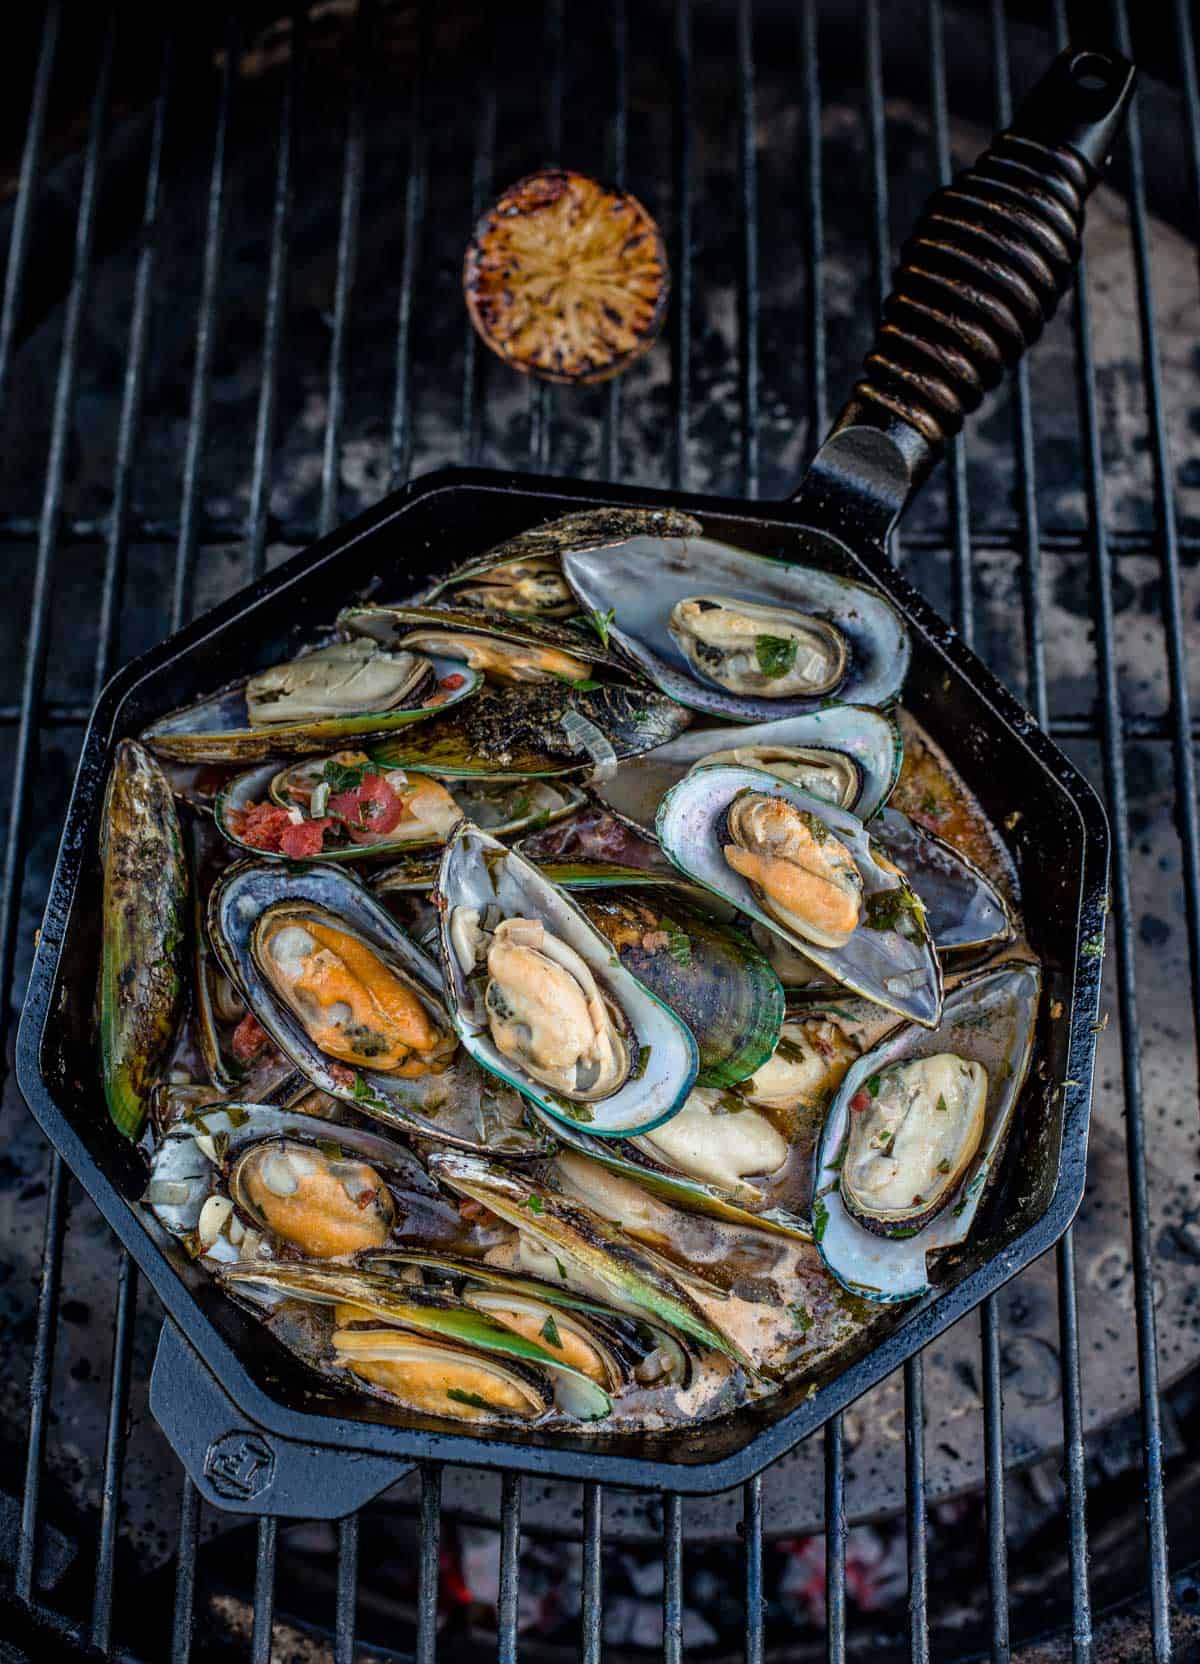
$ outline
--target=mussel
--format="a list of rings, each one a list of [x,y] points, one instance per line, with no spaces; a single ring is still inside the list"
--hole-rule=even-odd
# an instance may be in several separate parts
[[[232,684],[226,689],[156,720],[141,737],[156,754],[184,763],[243,762],[329,749],[347,740],[380,737],[457,704],[476,692],[483,679],[460,661],[407,653],[390,654],[367,640],[331,644]]]
[[[783,563],[704,538],[639,537],[603,551],[573,551],[563,556],[563,572],[585,611],[611,616],[611,636],[656,685],[684,705],[743,722],[764,721],[808,711],[835,692],[841,702],[875,706],[893,701],[903,684],[910,652],[907,631],[895,609],[876,591],[825,571]]]
[[[813,1193],[814,1234],[825,1262],[844,1287],[875,1301],[915,1299],[930,1287],[930,1255],[965,1242],[1003,1149],[1028,1070],[1040,992],[1040,973],[1033,963],[1013,962],[966,978],[947,994],[937,1033],[904,1024],[850,1067],[833,1099],[821,1136]]]
[[[906,875],[925,905],[929,928],[939,952],[959,952],[990,946],[1010,939],[1013,929],[1005,902],[990,879],[952,845],[891,807],[885,808],[868,827],[873,840]]]
[[[604,663],[609,655],[595,634],[552,622],[487,617],[442,606],[366,605],[345,609],[338,617],[339,627],[356,637],[364,636],[389,647],[429,657],[461,661],[493,682],[520,684],[559,683],[575,684],[589,682],[593,666]]]
[[[214,888],[208,908],[208,934],[225,968],[254,1015],[281,1049],[314,1086],[373,1118],[456,1147],[519,1155],[536,1153],[547,1141],[524,1128],[524,1109],[517,1095],[489,1080],[460,1049],[443,997],[438,966],[346,870],[330,864],[291,867],[243,862],[228,870]]]
[[[659,811],[658,832],[662,847],[683,872],[723,896],[809,958],[838,983],[930,1028],[936,1026],[941,1010],[941,973],[920,901],[901,873],[874,846],[857,818],[760,771],[718,765],[696,770],[670,790]]]
[[[625,970],[577,907],[525,860],[465,821],[446,848],[439,874],[442,953],[449,1007],[464,1047],[478,1061],[557,1118],[588,1124],[596,1133],[615,1134],[648,1129],[676,1111],[694,1082],[698,1063],[697,1045],[686,1025]]]
[[[467,559],[431,588],[427,600],[450,592],[455,604],[519,617],[542,618],[566,617],[579,611],[579,603],[562,575],[561,556],[573,549],[604,549],[638,536],[686,537],[700,534],[700,522],[678,511],[628,508],[599,508],[573,513],[523,532],[479,556]],[[603,638],[604,619],[597,620],[597,632]]]
[[[100,839],[102,878],[102,936],[99,993],[99,1032],[102,1078],[109,1115],[119,1130],[130,1138],[139,1134],[148,1109],[150,1094],[164,1064],[182,1009],[189,911],[189,873],[171,789],[153,758],[139,745],[126,739],[118,746],[104,801]]]
[[[645,832],[653,834],[658,806],[667,790],[694,768],[722,763],[755,768],[771,773],[868,821],[886,801],[896,783],[902,759],[902,742],[894,718],[870,707],[833,704],[800,716],[749,725],[693,728],[642,758],[636,767],[621,768],[613,778],[596,786],[596,795],[613,812]]]

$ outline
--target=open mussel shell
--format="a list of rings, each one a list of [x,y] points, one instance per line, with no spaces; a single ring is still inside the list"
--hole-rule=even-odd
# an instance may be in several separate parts
[[[561,860],[536,860],[532,863],[547,881],[569,891],[602,891],[612,889],[645,889],[649,891],[667,891],[701,905],[710,906],[721,916],[721,903],[700,886],[683,879],[675,869],[655,870],[591,859],[565,859]],[[371,888],[376,895],[413,895],[432,890],[436,884],[438,863],[428,859],[415,859],[391,866],[371,876]],[[727,908],[728,916],[733,917],[733,908]]]
[[[684,1102],[699,1067],[696,1042],[686,1025],[622,966],[608,943],[564,893],[548,882],[532,865],[470,823],[463,823],[446,849],[439,875],[441,941],[448,1003],[463,1046],[477,1062],[562,1122],[587,1124],[597,1135],[616,1136],[649,1129],[668,1118]],[[556,1039],[552,1013],[537,1002],[568,997],[582,1027],[585,1021],[595,1030],[592,1045],[576,1069],[577,1086],[553,1089],[531,1054],[527,1066],[518,1061],[521,1043],[539,1038]],[[502,989],[477,956],[492,957],[496,931],[512,932],[516,920],[526,920],[544,936],[537,952],[513,941],[509,956],[532,980],[522,989]],[[601,1075],[593,1085],[579,1073],[594,1053]]]
[[[504,1301],[529,1300],[559,1323],[564,1312],[585,1323],[601,1349],[616,1355],[611,1365],[599,1360],[595,1378],[608,1381],[611,1390],[629,1382],[686,1386],[692,1376],[693,1354],[677,1335],[643,1315],[635,1318],[603,1302],[576,1294],[566,1287],[512,1271],[501,1270],[479,1259],[454,1258],[420,1250],[391,1249],[362,1256],[362,1265],[406,1281],[452,1287],[470,1301],[477,1290],[500,1298],[492,1303],[492,1313],[503,1321]],[[553,1344],[543,1317],[539,1337],[545,1344]]]
[[[624,758],[640,755],[674,738],[688,726],[691,714],[674,701],[652,690],[613,683],[581,691],[560,683],[483,688],[477,696],[453,712],[408,730],[405,734],[369,748],[376,765],[434,774],[444,778],[465,777],[505,780],[588,775],[613,769]]]
[[[708,1319],[688,1275],[583,1206],[516,1170],[454,1152],[436,1153],[429,1158],[430,1172],[454,1191],[478,1201],[519,1231],[519,1245],[515,1269],[533,1272],[548,1282],[555,1275],[566,1287],[662,1325],[702,1346],[710,1347],[752,1370],[747,1356]]]
[[[903,872],[923,901],[930,931],[939,952],[966,951],[1009,941],[1014,929],[1002,896],[986,876],[953,846],[890,807],[878,814],[867,829],[872,839]]]
[[[804,779],[794,781],[814,795],[824,796],[865,822],[878,812],[895,786],[902,759],[902,740],[896,723],[888,714],[868,707],[835,704],[795,717],[737,727],[694,727],[595,786],[595,794],[614,814],[653,835],[658,806],[667,791],[690,771],[710,758],[779,773],[787,779],[802,771]],[[732,760],[720,754],[738,752]]]
[[[697,1085],[723,1087],[747,1079],[770,1057],[778,1041],[784,1008],[784,989],[761,952],[740,931],[712,919],[677,892],[660,891],[643,896],[602,888],[582,893],[577,904],[592,924],[615,948],[623,966],[683,1020],[696,1039],[699,1050]]]
[[[522,617],[547,618],[568,616],[579,611],[579,603],[560,572],[562,555],[573,549],[603,549],[637,536],[682,537],[700,535],[700,522],[678,511],[629,508],[602,508],[575,512],[521,533],[477,557],[466,559],[430,589],[427,600],[445,594],[457,605]]]
[[[161,756],[186,763],[215,762],[248,763],[272,757],[330,750],[350,741],[377,738],[460,705],[481,687],[482,677],[457,660],[433,658],[409,692],[398,684],[396,701],[379,707],[353,705],[355,681],[346,675],[346,658],[357,655],[360,661],[388,661],[390,656],[368,643],[338,643],[274,669],[282,673],[311,661],[330,666],[328,678],[337,691],[329,696],[327,712],[319,710],[320,700],[297,700],[296,707],[308,713],[293,720],[255,721],[251,714],[253,685],[269,671],[240,681],[217,693],[159,718],[141,735],[144,743]],[[290,708],[282,699],[272,707],[281,712]],[[373,680],[368,691],[377,692]]]
[[[411,1408],[463,1420],[463,1409],[478,1411],[474,1419],[510,1414],[531,1420],[550,1409],[550,1396],[536,1384],[543,1371],[549,1377],[559,1410],[586,1422],[606,1417],[613,1409],[608,1389],[568,1361],[563,1350],[525,1335],[521,1329],[450,1291],[421,1288],[377,1272],[342,1267],[300,1266],[255,1267],[238,1265],[220,1273],[224,1285],[240,1292],[249,1287],[334,1306],[339,1327],[332,1337],[333,1359],[362,1381]],[[426,1341],[455,1348],[454,1354],[420,1358],[432,1377],[418,1394],[412,1368],[414,1354],[402,1339],[397,1346],[397,1333],[424,1336]],[[518,1391],[497,1379],[493,1368],[517,1363],[534,1372],[533,1381],[523,1373],[516,1378],[534,1389]],[[473,1357],[482,1374],[474,1390],[461,1378]],[[448,1387],[439,1375],[454,1374]],[[390,1367],[364,1369],[367,1362]]]
[[[201,1106],[178,1118],[153,1151],[148,1184],[143,1199],[165,1230],[175,1237],[192,1240],[199,1251],[218,1259],[237,1260],[243,1237],[231,1243],[226,1224],[230,1214],[250,1196],[260,1198],[243,1217],[243,1225],[269,1235],[261,1200],[271,1189],[239,1183],[236,1194],[231,1194],[230,1177],[257,1151],[278,1152],[281,1145],[301,1145],[310,1152],[317,1163],[351,1159],[370,1168],[411,1201],[418,1198],[431,1217],[440,1209],[447,1217],[441,1235],[447,1236],[451,1223],[436,1186],[413,1153],[381,1134],[276,1106],[231,1101]],[[272,1186],[287,1202],[291,1186],[277,1176]],[[425,1228],[433,1235],[435,1227],[429,1222]]]
[[[634,1138],[617,1143],[593,1138],[580,1128],[554,1128],[560,1141],[609,1170],[637,1183],[650,1195],[683,1210],[735,1226],[758,1229],[811,1241],[811,1224],[783,1208],[766,1206],[763,1191],[738,1173],[736,1158],[725,1162],[721,1148],[709,1149],[705,1169],[720,1173],[720,1182],[693,1177],[673,1167],[651,1138]],[[759,1119],[753,1107],[738,1101],[735,1111],[723,1118],[732,1124],[749,1116]],[[681,1113],[666,1125],[672,1127],[689,1115],[689,1107],[695,1098],[706,1099],[710,1094],[703,1091],[692,1094]]]
[[[972,1229],[983,1195],[999,1163],[1028,1069],[1032,1050],[1040,990],[1040,972],[1034,964],[1021,962],[1003,965],[966,979],[948,993],[937,1033],[904,1024],[853,1064],[836,1093],[822,1132],[814,1182],[814,1232],[824,1262],[846,1289],[877,1302],[915,1299],[930,1288],[930,1255],[963,1243]],[[982,1131],[972,1153],[933,1219],[902,1234],[867,1228],[848,1209],[842,1193],[842,1166],[848,1155],[852,1100],[864,1091],[869,1102],[872,1082],[885,1070],[949,1053],[988,1072]]]
[[[338,615],[338,627],[352,636],[367,637],[385,647],[461,661],[493,682],[524,684],[589,682],[594,668],[609,665],[611,656],[596,632],[550,621],[502,618],[444,606],[365,604],[345,609]]]
[[[115,1126],[128,1137],[136,1137],[144,1122],[152,1089],[164,1065],[182,1010],[188,932],[191,923],[189,870],[171,789],[154,759],[137,743],[126,739],[119,744],[104,799],[100,836],[102,883],[102,930],[98,1003],[102,1078],[109,1114]]]
[[[691,708],[745,722],[762,722],[809,712],[835,695],[840,702],[876,706],[894,701],[904,683],[910,652],[907,628],[892,606],[875,590],[833,574],[760,556],[705,538],[639,536],[608,550],[568,552],[562,568],[585,611],[612,615],[611,636],[660,689]],[[733,692],[700,675],[682,650],[670,626],[675,606],[700,596],[750,604],[763,628],[758,640],[771,646],[784,639],[771,630],[771,613],[783,630],[798,616],[813,620],[813,629],[829,635],[832,684],[824,672],[808,696],[771,697]],[[771,680],[775,666],[762,655]]]
[[[516,1094],[495,1086],[456,1045],[436,963],[406,934],[368,890],[337,865],[246,863],[230,868],[213,889],[208,908],[208,933],[223,965],[250,1008],[277,1045],[313,1085],[364,1114],[406,1132],[457,1147],[518,1157],[538,1154],[547,1142],[526,1129],[524,1107]],[[370,1066],[365,1057],[353,1065],[324,1050],[263,968],[264,924],[304,924],[299,915],[313,909],[336,930],[345,932],[417,1001],[434,1037],[432,1049],[399,1064],[410,1073]]]
[[[306,857],[313,861],[352,864],[441,849],[458,818],[470,818],[500,837],[518,837],[553,823],[573,813],[585,800],[582,791],[566,782],[524,781],[437,782],[423,773],[406,780],[402,770],[383,773],[383,778],[405,805],[404,815],[390,832],[359,833],[360,842],[335,830],[329,846]],[[280,770],[273,764],[238,775],[217,798],[213,811],[216,824],[230,843],[256,857],[272,860],[290,859],[283,851],[263,850],[245,839],[240,823],[248,807],[270,800],[280,807],[298,809],[309,819],[313,790],[329,789],[327,763],[340,767],[339,757],[309,759]],[[375,771],[364,756],[358,770]],[[414,801],[422,795],[433,798],[427,805]]]
[[[941,971],[920,903],[901,872],[877,855],[860,820],[761,771],[720,766],[699,768],[671,789],[659,810],[658,835],[663,848],[684,873],[716,892],[819,966],[835,982],[925,1026],[937,1026],[942,1004]],[[779,798],[824,824],[850,854],[862,883],[862,919],[842,946],[819,946],[789,929],[763,907],[751,885],[727,863],[723,851],[725,817],[733,800],[743,791]],[[867,923],[874,916],[880,920],[880,928]]]

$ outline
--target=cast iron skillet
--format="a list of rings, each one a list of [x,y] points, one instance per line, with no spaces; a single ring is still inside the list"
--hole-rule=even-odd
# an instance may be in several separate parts
[[[1015,701],[887,563],[885,537],[965,417],[1039,333],[1068,283],[1078,252],[1084,202],[1103,166],[1133,88],[1133,67],[1112,53],[1070,51],[1057,60],[1005,132],[972,168],[932,198],[909,243],[864,375],[791,504],[767,505],[449,469],[412,484],[120,671],[100,697],[85,739],[18,1038],[18,1080],[34,1114],[168,1307],[151,1385],[151,1405],[203,1494],[220,1507],[335,1518],[362,1504],[420,1457],[694,1493],[722,1490],[758,1473],[1046,1250],[1066,1230],[1082,1196],[1103,938],[1108,838],[1103,811],[1091,790]],[[907,616],[915,653],[903,700],[972,784],[994,826],[1008,826],[1032,943],[1046,970],[1036,1069],[1024,1093],[1004,1177],[938,1289],[906,1311],[882,1341],[841,1359],[835,1373],[708,1426],[598,1439],[517,1430],[477,1436],[331,1392],[210,1283],[137,1204],[145,1182],[144,1158],[109,1124],[98,1079],[93,1019],[99,929],[98,816],[115,743],[231,676],[287,658],[374,577],[390,595],[413,589],[454,562],[568,510],[613,503],[675,507],[698,516],[710,537],[872,580]]]

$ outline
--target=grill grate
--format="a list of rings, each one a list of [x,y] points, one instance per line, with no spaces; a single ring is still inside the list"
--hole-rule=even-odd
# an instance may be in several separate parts
[[[266,296],[247,514],[208,511],[204,488],[231,202],[239,159],[234,142],[242,43],[236,19],[226,31],[215,113],[178,520],[139,513],[136,499],[162,272],[167,149],[183,60],[169,39],[163,48],[145,165],[144,206],[124,360],[110,512],[103,520],[67,513],[70,454],[95,271],[98,209],[110,132],[110,96],[127,25],[110,19],[97,58],[39,513],[0,517],[10,561],[35,548],[18,702],[0,705],[0,732],[12,735],[9,821],[0,892],[0,1021],[8,1026],[22,906],[41,907],[25,880],[40,734],[84,723],[88,705],[44,698],[57,561],[72,542],[104,544],[92,686],[97,692],[116,662],[128,554],[144,541],[172,551],[170,627],[194,611],[198,557],[207,547],[244,542],[251,577],[264,570],[270,542],[303,543],[337,523],[350,377],[351,329],[377,77],[373,67],[382,12],[363,0],[351,29],[337,247],[316,524],[279,522],[270,513],[285,353],[310,23],[304,6],[294,13],[278,116],[273,197],[264,219]],[[1059,738],[1098,741],[1114,835],[1113,934],[1124,1099],[1152,1653],[1170,1657],[1170,1612],[1144,1076],[1150,1042],[1139,1021],[1127,750],[1133,740],[1170,741],[1192,991],[1200,990],[1200,850],[1181,571],[1200,551],[1177,517],[1154,293],[1142,130],[1135,108],[1123,160],[1153,492],[1152,529],[1115,527],[1106,497],[1101,408],[1087,270],[1081,265],[1073,310],[1085,525],[1041,525],[1031,375],[1022,362],[1011,393],[1016,523],[998,530],[972,526],[967,438],[954,441],[947,463],[945,523],[908,532],[895,560],[948,553],[953,617],[967,642],[976,637],[977,554],[997,549],[1019,557],[1025,699],[1039,723]],[[678,488],[692,484],[698,311],[703,302],[695,109],[699,32],[719,31],[737,83],[723,140],[736,145],[736,381],[738,492],[758,494],[764,447],[763,208],[756,152],[756,7],[738,0],[733,14],[676,0],[658,46],[669,67],[673,274],[664,468]],[[16,1598],[57,1635],[113,1655],[114,1593],[138,1295],[138,1273],[122,1253],[116,1281],[109,1400],[90,1620],[67,1622],[38,1591],[37,1569],[69,1195],[61,1158],[51,1154],[28,1408],[28,1435],[14,1583]],[[419,441],[422,386],[415,375],[435,129],[435,18],[429,2],[417,9],[395,330],[394,399],[387,426],[387,476],[394,486],[427,461]],[[805,411],[810,439],[824,429],[828,413],[826,230],[818,3],[800,0],[793,23],[804,246],[803,317],[795,320],[806,358]],[[1091,1658],[1093,1629],[1085,1492],[1084,1399],[1072,1234],[1056,1250],[1073,1658]],[[62,0],[50,0],[37,53],[0,316],[0,409],[17,396],[13,375],[55,71],[65,48]],[[1098,713],[1050,709],[1044,555],[1087,560],[1094,616]],[[992,1658],[1009,1658],[1002,1332],[995,1298],[981,1309],[979,1342]],[[1114,562],[1128,554],[1158,563],[1169,697],[1165,713],[1123,710]],[[910,1656],[930,1657],[924,1371],[920,1356],[904,1367],[904,1431]],[[868,148],[871,257],[878,298],[887,291],[892,259],[883,36],[878,0],[864,0],[862,118]],[[845,1417],[837,1415],[824,1432],[828,1657],[841,1660],[847,1647]],[[629,170],[631,20],[623,0],[608,8],[610,106],[606,144],[592,159],[622,183]],[[442,1474],[430,1466],[420,1474],[417,1660],[435,1658]],[[927,0],[913,20],[928,38],[926,99],[933,126],[934,183],[952,174],[945,17],[941,0]],[[171,1659],[192,1655],[201,1517],[197,1491],[181,1480]],[[569,44],[563,0],[545,0],[541,52],[544,155],[561,155]],[[506,1474],[500,1500],[499,1658],[516,1659],[522,1483]],[[745,1657],[763,1660],[763,1483],[755,1478],[743,1492]],[[683,1657],[685,1507],[669,1494],[662,1506],[664,1660]],[[500,73],[486,79],[464,119],[474,127],[471,205],[477,214],[493,190],[498,135],[507,121]],[[603,1490],[585,1486],[581,1656],[601,1659]],[[456,441],[462,461],[484,457],[489,378],[474,333],[464,324]],[[276,1522],[262,1519],[257,1531],[251,1659],[270,1659],[277,1550]],[[1188,5],[1174,0],[1186,148],[1200,205],[1200,97]],[[359,1521],[339,1526],[334,1659],[354,1657]],[[628,391],[618,379],[601,392],[591,470],[605,477],[621,472]],[[1002,0],[988,0],[976,21],[993,64],[994,126],[1011,114],[1009,23]],[[530,385],[525,450],[504,460],[552,468],[561,401],[550,387]],[[1110,29],[1118,49],[1132,56],[1125,0],[1114,0]],[[1053,0],[1047,39],[1067,40],[1063,0]],[[491,47],[500,50],[493,8],[484,8]]]

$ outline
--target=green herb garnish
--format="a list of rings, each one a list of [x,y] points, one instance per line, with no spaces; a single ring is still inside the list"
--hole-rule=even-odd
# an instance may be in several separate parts
[[[755,639],[755,655],[757,663],[763,675],[771,679],[783,678],[793,667],[797,656],[797,642],[793,639],[764,634]]]
[[[446,1396],[453,1401],[488,1412],[494,1408],[481,1395],[462,1389],[453,1387],[446,1389]]]
[[[596,609],[587,614],[587,620],[599,638],[602,646],[606,651],[609,646],[609,629],[615,618],[615,609],[610,609],[603,611]]]
[[[322,780],[329,785],[331,795],[354,790],[361,786],[368,771],[368,765],[344,765],[333,759],[328,759],[323,766]]]
[[[587,692],[596,691],[604,685],[597,680],[583,678],[577,679],[555,672],[550,672],[554,679],[580,692]]]
[[[804,1306],[799,1304],[789,1305],[788,1310],[796,1327],[800,1330],[802,1334],[806,1334],[811,1327],[813,1322],[812,1313]]]
[[[535,1194],[529,1196],[521,1205],[536,1215],[542,1214],[545,1210],[544,1203],[540,1197]]]
[[[539,1332],[549,1345],[562,1350],[562,1340],[553,1315],[548,1315]]]
[[[668,932],[669,936],[666,951],[676,964],[685,969],[690,967],[692,963],[692,949],[690,937],[683,930],[673,929]]]
[[[935,1107],[938,1112],[946,1113],[948,1108],[943,1094],[939,1094],[936,1103]]]
[[[1104,934],[1097,934],[1085,940],[1081,948],[1081,953],[1084,957],[1095,958],[1103,957],[1105,950]]]
[[[868,1078],[865,1084],[869,1096],[873,1099],[878,1097],[881,1087],[880,1075],[877,1073]]]
[[[924,919],[924,908],[918,897],[903,884],[893,889],[879,891],[867,899],[864,928],[881,931],[893,930],[910,939],[919,937]]]
[[[948,1158],[944,1158],[937,1164],[936,1171],[941,1174],[948,1174],[951,1170],[951,1164]]]
[[[560,1279],[567,1280],[567,1271],[562,1261],[555,1257],[555,1265]]]
[[[813,1212],[813,1235],[815,1243],[821,1243],[828,1224],[829,1215],[827,1206],[823,1200],[818,1198],[815,1204]]]

